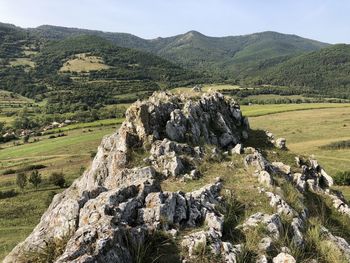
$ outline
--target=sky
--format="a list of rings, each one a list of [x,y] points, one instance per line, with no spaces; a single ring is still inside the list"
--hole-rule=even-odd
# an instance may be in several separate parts
[[[194,29],[206,35],[214,36],[240,35],[266,31],[275,31],[283,33],[293,34],[329,43],[350,43],[350,0],[344,0],[79,0],[0,0],[0,22],[10,23],[23,27],[34,27],[44,24],[91,29],[114,32],[125,32],[149,39],[159,37],[165,37],[184,33]]]

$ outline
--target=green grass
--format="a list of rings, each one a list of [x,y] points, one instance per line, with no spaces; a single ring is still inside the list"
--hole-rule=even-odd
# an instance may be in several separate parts
[[[31,143],[18,146],[14,147],[9,147],[0,151],[0,160],[6,160],[16,158],[25,158],[34,156],[36,157],[40,156],[73,154],[72,151],[72,148],[69,147],[74,147],[74,154],[86,154],[86,143],[97,142],[106,134],[107,129],[109,134],[116,129],[110,128],[105,129],[103,128],[100,130],[89,132],[84,133],[80,130],[71,134],[69,132],[67,136],[53,139],[47,139],[35,143]]]
[[[124,118],[115,118],[111,119],[108,119],[85,123],[79,123],[73,124],[60,128],[49,130],[49,132],[62,132],[76,129],[89,128],[103,126],[114,125],[121,124],[124,120]]]
[[[256,117],[261,116],[278,113],[289,112],[300,111],[305,110],[318,109],[339,108],[343,108],[350,107],[350,104],[346,103],[342,104],[332,103],[304,103],[302,104],[279,104],[257,105],[252,105],[250,106],[242,105],[241,108],[245,116],[250,117]]]
[[[295,112],[287,112],[271,115],[267,118],[264,116],[248,118],[252,128],[258,128],[268,130],[275,134],[276,137],[285,137],[287,140],[287,147],[296,153],[308,155],[314,155],[330,174],[340,171],[344,171],[350,168],[350,149],[344,149],[326,150],[319,147],[337,141],[350,139],[350,107],[339,107],[343,104],[336,104],[337,108],[319,109],[313,109]],[[242,114],[246,114],[245,108]]]

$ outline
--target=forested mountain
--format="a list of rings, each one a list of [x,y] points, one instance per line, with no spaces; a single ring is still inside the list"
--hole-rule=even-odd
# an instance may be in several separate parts
[[[291,35],[282,34],[274,32],[265,32],[240,36],[216,37],[209,37],[195,31],[191,31],[187,33],[171,37],[148,40],[140,38],[130,34],[118,33],[108,33],[97,31],[50,26],[46,25],[30,30],[39,36],[52,39],[62,39],[73,35],[88,34],[97,35],[107,39],[120,46],[144,50],[148,51],[188,68],[209,72],[224,77],[228,75],[236,77],[243,77],[256,69],[259,63],[267,59],[276,58],[317,50],[328,45],[328,44]]]
[[[256,84],[261,84],[282,85],[291,87],[308,87],[317,94],[325,95],[333,97],[337,97],[350,98],[350,45],[342,44],[338,44],[313,52],[294,57],[273,67],[267,67],[263,69],[253,81]]]
[[[118,46],[107,39],[92,35],[82,35],[72,36],[59,40],[52,40],[40,37],[26,30],[5,24],[0,24],[0,89],[11,91],[40,101],[46,99],[47,112],[71,112],[79,110],[86,110],[120,102],[128,102],[148,95],[154,91],[179,85],[185,85],[198,81],[200,75],[152,54],[147,52]]]
[[[158,89],[182,85],[190,85],[194,83],[223,82],[235,83],[240,82],[255,86],[270,85],[290,86],[290,90],[296,90],[326,96],[348,98],[350,81],[348,60],[350,52],[348,45],[332,45],[296,36],[270,32],[265,32],[241,36],[209,37],[195,31],[171,37],[148,40],[126,33],[111,33],[99,31],[45,25],[33,29],[24,29],[8,24],[0,24],[0,88],[16,92],[40,100],[46,97],[54,105],[62,98],[68,101],[67,105],[73,104],[91,107],[96,101],[85,102],[91,97],[101,98],[97,103],[126,102],[124,94],[134,94],[133,99]],[[75,107],[66,110],[75,110]]]

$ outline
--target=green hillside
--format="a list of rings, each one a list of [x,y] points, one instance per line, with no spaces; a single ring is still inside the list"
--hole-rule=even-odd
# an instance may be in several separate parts
[[[259,73],[259,77],[254,78],[254,82],[259,82],[264,84],[281,85],[293,87],[304,87],[309,88],[309,93],[319,94],[324,96],[328,96],[344,98],[350,98],[350,45],[338,44],[313,52],[295,57],[281,63],[274,67],[266,67]]]
[[[155,52],[163,57],[172,59],[185,66],[199,68],[214,71],[222,75],[233,75],[237,77],[249,72],[250,68],[265,60],[289,55],[293,55],[316,50],[322,47],[326,46],[326,44],[292,35],[281,34],[274,32],[265,32],[242,36],[226,37],[208,37],[194,31],[182,35],[176,36],[169,43],[169,39],[158,39],[154,41],[157,51]]]
[[[148,51],[188,68],[208,72],[226,78],[241,78],[258,68],[259,64],[267,60],[284,57],[290,55],[295,55],[306,52],[314,51],[326,46],[329,44],[303,38],[293,35],[282,34],[275,32],[265,32],[240,36],[216,37],[209,37],[195,31],[191,31],[187,33],[171,37],[148,40],[137,37],[130,34],[120,33],[107,33],[99,31],[49,26],[45,25],[31,30],[36,34],[42,37],[54,39],[62,39],[74,35],[84,34],[97,35],[111,41],[120,46],[144,50]]]
[[[344,98],[349,98],[347,61],[349,51],[346,45],[331,46],[327,44],[293,35],[282,34],[271,31],[239,36],[209,37],[195,31],[171,37],[146,40],[130,34],[105,32],[83,29],[59,27],[46,25],[31,29],[22,29],[11,25],[1,24],[2,37],[0,53],[1,63],[6,66],[0,69],[0,88],[18,93],[25,96],[49,102],[50,112],[59,109],[54,106],[61,99],[67,102],[58,106],[61,111],[75,111],[79,109],[88,109],[94,104],[100,105],[129,102],[144,96],[155,90],[176,86],[184,86],[196,83],[225,82],[238,84],[239,83],[263,87],[257,90],[234,91],[245,96],[262,94],[305,95]],[[281,90],[261,85],[286,86]],[[65,109],[67,104],[76,106]]]
[[[14,92],[39,101],[45,101],[47,113],[84,111],[94,108],[98,109],[104,105],[127,102],[149,95],[153,91],[178,85],[185,85],[197,79],[199,75],[184,69],[166,60],[147,52],[116,46],[115,44],[101,37],[90,35],[80,35],[54,41],[43,39],[33,35],[28,36],[28,32],[6,24],[2,32],[2,43],[14,47],[4,51],[0,49],[0,60],[2,59],[3,65],[0,69],[0,89]]]

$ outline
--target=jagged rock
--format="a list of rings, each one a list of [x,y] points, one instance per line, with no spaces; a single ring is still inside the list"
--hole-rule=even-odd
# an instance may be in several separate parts
[[[279,162],[272,162],[271,164],[274,168],[280,172],[285,174],[288,175],[291,173],[291,167],[288,165],[283,164],[285,163]]]
[[[223,217],[219,217],[219,216],[212,212],[206,214],[205,221],[209,228],[211,228],[217,231],[221,234],[223,226]]]
[[[191,178],[194,179],[199,179],[201,177],[201,173],[196,169],[195,169],[191,171],[190,174]]]
[[[296,185],[299,191],[304,192],[306,189],[306,182],[305,177],[306,179],[305,175],[304,175],[300,173],[294,173],[293,176],[293,181]]]
[[[228,263],[236,263],[237,261],[237,256],[240,252],[241,253],[242,248],[241,245],[237,245],[233,246],[230,242],[222,242],[223,252],[223,259]]]
[[[266,225],[266,228],[272,238],[274,238],[278,239],[282,230],[282,224],[280,216],[277,214],[269,215],[258,212],[249,217],[240,227],[244,230],[242,231],[247,231],[249,228],[256,227],[260,224],[262,224]]]
[[[264,255],[259,255],[256,260],[255,262],[258,263],[268,263],[268,260],[266,256]]]
[[[272,246],[273,241],[271,237],[265,237],[262,239],[261,240],[258,245],[259,250],[263,252],[267,252],[271,251],[273,247]]]
[[[274,258],[273,259],[273,263],[296,263],[296,261],[293,256],[292,256],[289,254],[283,252],[279,254]]]
[[[284,201],[281,196],[278,195],[271,192],[265,192],[265,193],[270,199],[270,204],[271,206],[276,208],[278,214],[282,214],[291,217],[297,215],[297,212]]]
[[[284,138],[278,138],[275,142],[275,146],[280,149],[284,149],[288,148],[286,146],[286,139]]]
[[[216,147],[214,147],[211,151],[211,157],[212,159],[216,159],[220,158],[220,152],[221,154],[220,150]]]
[[[63,253],[56,262],[131,262],[131,255],[125,243],[124,236],[129,235],[132,243],[142,242],[147,234],[154,229],[169,230],[169,224],[175,224],[193,227],[206,220],[211,227],[210,237],[217,236],[217,241],[212,243],[212,247],[217,249],[220,240],[222,219],[216,209],[220,201],[219,192],[221,188],[220,181],[191,193],[182,193],[160,192],[158,174],[178,176],[192,170],[191,176],[197,178],[200,174],[187,161],[199,160],[205,153],[198,144],[203,143],[213,144],[219,148],[234,147],[242,138],[242,131],[249,129],[249,123],[242,115],[238,106],[232,99],[228,99],[219,93],[205,94],[197,101],[163,92],[155,94],[145,101],[138,101],[129,107],[126,113],[126,119],[117,133],[104,138],[92,163],[91,168],[62,193],[57,195],[37,226],[26,240],[20,244],[5,258],[4,262],[13,262],[27,251],[34,251],[40,247],[44,249],[47,243],[59,239],[68,239],[68,243]],[[144,159],[152,167],[137,167],[130,169],[132,160],[131,156],[134,150],[142,147],[145,149],[151,145],[150,156]]]
[[[268,187],[272,186],[273,184],[273,180],[270,174],[266,171],[256,171],[256,173],[254,175],[258,177],[258,179],[259,183]]]
[[[243,245],[223,241],[223,226],[224,218],[219,209],[223,199],[219,194],[223,186],[219,178],[214,182],[192,192],[176,192],[162,191],[160,181],[171,175],[171,180],[186,179],[198,179],[201,175],[197,165],[211,155],[219,161],[230,153],[242,154],[241,140],[248,137],[249,121],[242,116],[238,104],[218,93],[205,94],[199,99],[190,99],[183,96],[174,96],[168,93],[156,93],[147,100],[134,103],[126,112],[126,119],[117,133],[104,138],[89,169],[67,189],[56,196],[38,225],[27,239],[16,247],[5,259],[4,263],[17,262],[19,258],[43,249],[59,240],[67,240],[62,253],[55,262],[77,262],[81,263],[96,262],[115,262],[128,263],[133,261],[131,247],[143,244],[152,233],[161,230],[182,241],[182,245],[189,254],[183,253],[184,261],[190,262],[196,251],[206,247],[213,253],[229,263],[236,263],[238,254],[243,251]],[[259,245],[261,252],[257,262],[267,262],[266,253],[270,252],[273,240],[280,238],[282,233],[281,214],[292,217],[291,231],[293,243],[301,248],[304,243],[303,234],[306,230],[306,212],[297,213],[282,199],[283,193],[278,192],[277,184],[280,173],[284,175],[283,179],[292,180],[301,191],[314,190],[332,197],[334,208],[343,213],[350,213],[346,202],[339,196],[328,189],[333,183],[332,179],[315,160],[303,161],[299,160],[303,172],[299,174],[291,174],[290,167],[278,162],[270,164],[256,148],[244,148],[245,157],[244,161],[245,165],[255,168],[259,182],[281,194],[266,192],[270,199],[271,206],[276,207],[277,214],[257,213],[249,217],[239,228],[245,231],[260,226],[266,227],[266,235]],[[324,230],[325,235],[344,253],[350,254],[350,249],[346,241]],[[295,262],[288,251],[282,249],[282,253],[274,258],[274,262]],[[133,163],[137,150],[150,151],[143,164],[137,159],[137,168]],[[204,224],[203,229],[184,236],[178,232],[185,228],[195,228]],[[211,144],[214,152],[205,152],[202,144]]]
[[[329,188],[330,187],[333,185],[333,178],[326,173],[324,169],[321,168],[320,171],[321,177],[322,175],[323,182],[325,185],[325,186]]]
[[[270,141],[274,140],[274,136],[272,132],[266,131],[265,132],[265,133],[269,141],[270,139]]]
[[[304,238],[302,232],[304,229],[304,224],[303,220],[297,217],[294,217],[291,224],[292,230],[292,236],[293,234],[292,240],[294,244],[298,247],[303,247],[304,243]]]
[[[202,252],[198,250],[202,249],[203,251],[207,245],[207,236],[205,231],[200,231],[195,233],[194,233],[187,236],[183,239],[181,245],[188,250],[188,254],[190,258],[191,257],[195,255],[197,252],[197,254]]]
[[[177,156],[175,155],[169,158],[169,156],[165,156],[164,165],[164,174],[168,175],[177,176],[181,174],[184,170],[185,169],[181,159]]]
[[[298,165],[302,168],[302,173],[296,173],[291,176],[299,191],[303,192],[307,189],[316,192],[323,192],[331,186],[333,185],[333,181],[332,177],[328,175],[322,167],[318,164],[317,160],[311,158],[308,160],[304,160],[300,157],[296,157],[296,161]]]
[[[330,191],[325,191],[325,195],[326,194],[331,198],[333,203],[333,207],[338,211],[343,214],[350,217],[350,208],[346,201],[345,200],[344,196],[340,195],[342,194],[336,193],[336,194]]]
[[[175,152],[175,154],[180,155],[188,155],[193,156],[197,158],[199,158],[203,155],[203,151],[200,146],[194,148],[184,143],[178,143],[165,138],[165,139],[161,141],[159,140],[152,143],[152,146],[150,151],[151,155],[155,158],[157,158],[163,155],[167,155],[172,153]]]
[[[262,154],[257,151],[256,151],[253,153],[248,155],[244,158],[244,162],[245,166],[254,166],[257,170],[262,171],[271,171],[271,167],[267,160],[262,156]]]
[[[193,170],[189,173],[191,174],[186,174],[185,173],[184,178],[185,182],[187,180],[197,180],[201,177],[201,173],[196,169]]]
[[[233,148],[232,147],[231,152],[232,156],[234,154],[239,154],[243,153],[243,148],[242,144],[238,144]]]

